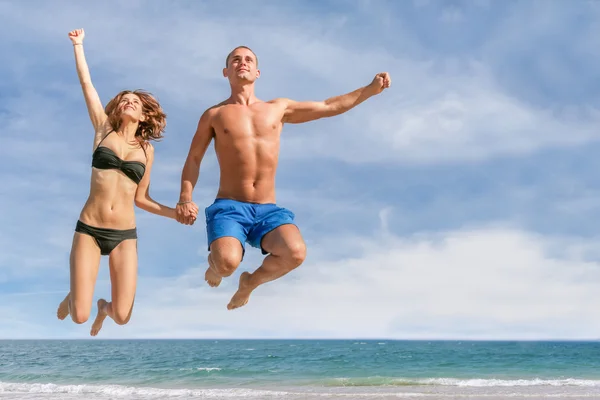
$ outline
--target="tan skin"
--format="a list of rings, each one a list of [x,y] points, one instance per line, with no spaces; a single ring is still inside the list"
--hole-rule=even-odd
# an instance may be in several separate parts
[[[231,95],[228,99],[206,110],[200,118],[182,173],[182,183],[179,203],[176,208],[176,218],[182,224],[194,224],[196,206],[192,199],[192,192],[199,176],[200,164],[211,141],[215,139],[215,149],[220,167],[220,182],[217,197],[255,203],[276,203],[275,178],[278,161],[281,130],[285,123],[302,123],[341,114],[353,108],[367,99],[390,87],[391,79],[388,73],[377,74],[371,83],[352,92],[322,101],[299,102],[284,98],[263,102],[254,95],[254,85],[260,74],[254,53],[246,48],[239,48],[233,52],[223,73],[230,83]],[[263,284],[279,278],[301,265],[306,255],[306,247],[300,231],[295,225],[285,224],[264,235],[261,245],[268,253],[261,266],[252,273],[244,272],[240,277],[238,290],[227,305],[228,310],[246,305],[253,290]],[[242,258],[242,246],[233,236],[216,239],[210,246],[209,263],[205,276],[207,283],[213,287],[218,286],[223,278],[231,275],[238,267]]]
[[[141,142],[135,135],[140,121],[145,119],[142,103],[136,94],[126,94],[118,106],[121,118],[119,129],[107,136],[112,130],[97,92],[92,83],[83,48],[84,31],[79,29],[69,32],[69,37],[73,43],[77,70],[91,122],[95,132],[92,150],[102,141],[101,145],[110,148],[122,160],[143,162],[146,166],[145,174],[138,185],[119,170],[104,170],[92,168],[90,194],[80,214],[80,221],[91,226],[123,230],[136,228],[134,205],[149,212],[166,217],[175,219],[175,209],[157,203],[149,195],[150,176],[154,158],[154,147],[148,142]],[[101,256],[99,247],[91,236],[75,232],[70,257],[70,291],[58,307],[57,317],[62,320],[71,315],[72,320],[79,324],[86,322],[90,316],[94,292]],[[111,283],[111,302],[101,299],[97,301],[98,313],[90,332],[95,337],[101,329],[104,319],[108,316],[121,325],[126,324],[131,316],[136,289],[137,277],[137,239],[128,239],[120,243],[109,255],[109,263]],[[190,207],[191,219],[197,210]]]

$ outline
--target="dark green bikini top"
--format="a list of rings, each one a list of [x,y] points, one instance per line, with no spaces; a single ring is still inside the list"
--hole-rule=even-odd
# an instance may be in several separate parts
[[[140,182],[145,172],[145,164],[139,161],[125,161],[121,159],[108,147],[100,146],[102,142],[112,131],[103,138],[94,152],[92,158],[92,167],[100,169],[118,169],[131,179],[137,184]]]

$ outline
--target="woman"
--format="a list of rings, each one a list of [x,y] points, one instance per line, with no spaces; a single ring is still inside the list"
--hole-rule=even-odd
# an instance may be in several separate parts
[[[91,80],[83,49],[84,30],[79,29],[70,32],[69,37],[73,43],[77,71],[90,117],[95,133],[93,146],[91,183],[90,194],[77,222],[70,255],[70,292],[60,304],[57,313],[59,319],[64,319],[70,314],[73,321],[80,324],[88,320],[91,310],[95,283],[102,254],[109,256],[112,301],[97,300],[98,313],[91,329],[91,336],[97,335],[107,315],[119,325],[126,324],[130,319],[136,290],[137,270],[137,235],[134,210],[134,204],[148,212],[175,219],[175,209],[159,204],[149,196],[150,175],[155,151],[149,141],[160,139],[166,125],[166,116],[158,102],[149,93],[142,91],[123,91],[110,101],[104,109]]]

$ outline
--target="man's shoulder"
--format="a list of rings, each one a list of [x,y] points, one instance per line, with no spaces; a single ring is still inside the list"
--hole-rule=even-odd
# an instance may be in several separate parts
[[[221,108],[227,104],[226,100],[216,104],[215,104],[204,110],[204,111],[201,116],[201,118],[210,118],[217,114]]]
[[[227,100],[225,100],[221,102],[213,105],[205,110],[205,113],[214,113],[218,112],[221,108],[225,107],[228,103]]]
[[[290,100],[291,99],[280,97],[279,98],[275,98],[266,102],[268,104],[281,107],[285,107],[289,104]]]
[[[268,103],[277,104],[284,103],[286,103],[291,100],[287,99],[289,98],[279,97],[268,101]]]

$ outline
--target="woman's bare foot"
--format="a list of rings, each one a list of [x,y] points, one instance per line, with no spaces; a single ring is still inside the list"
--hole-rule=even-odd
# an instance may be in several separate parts
[[[97,315],[94,321],[90,332],[91,336],[96,336],[102,328],[103,322],[107,316],[107,313],[105,309],[107,304],[107,301],[103,299],[99,299],[97,303],[98,311]]]
[[[251,274],[248,272],[243,272],[240,277],[238,291],[234,295],[227,306],[229,310],[235,309],[243,306],[247,304],[249,300],[250,295],[253,290],[250,285],[250,280]]]
[[[60,304],[57,310],[57,315],[58,319],[63,320],[70,314],[69,310],[70,292],[69,292]]]

